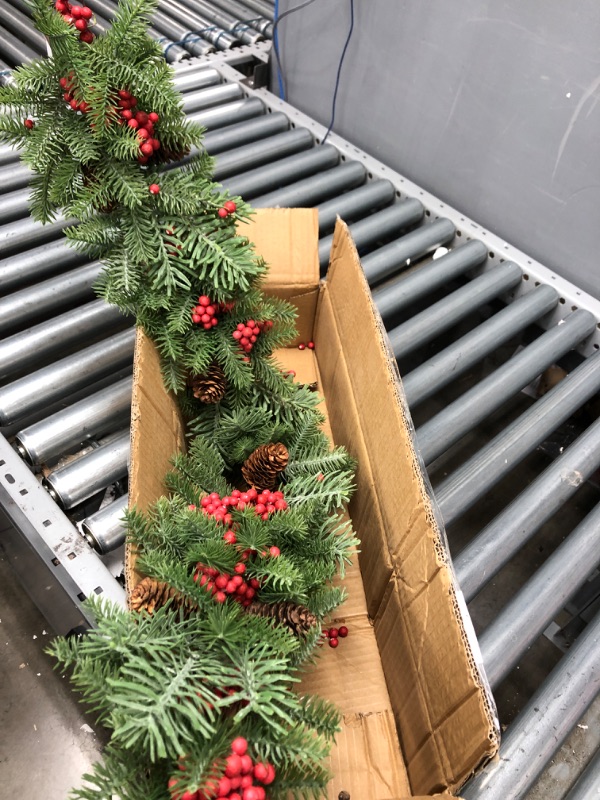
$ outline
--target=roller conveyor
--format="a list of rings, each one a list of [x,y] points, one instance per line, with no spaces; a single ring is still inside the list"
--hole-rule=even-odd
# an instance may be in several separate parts
[[[190,117],[207,126],[206,151],[215,156],[216,173],[233,193],[241,192],[258,206],[301,205],[318,207],[321,260],[325,263],[336,213],[348,220],[401,369],[421,451],[446,525],[459,581],[477,625],[476,601],[503,566],[519,561],[523,546],[550,515],[557,519],[600,465],[599,424],[585,416],[584,406],[600,391],[600,301],[591,298],[335,135],[321,146],[324,129],[263,89],[248,89],[228,52],[182,63],[175,75]],[[58,513],[64,535],[78,547],[60,590],[79,615],[81,598],[91,590],[90,570],[98,569],[97,587],[106,592],[121,589],[104,564],[113,546],[121,546],[124,496],[101,508],[106,492],[124,492],[127,401],[134,333],[114,320],[101,329],[98,341],[67,353],[59,346],[48,351],[45,364],[23,345],[13,373],[0,380],[0,422],[10,474],[32,482]],[[7,307],[7,326],[0,334],[0,358],[39,324],[61,328],[92,300],[76,278],[95,271],[60,238],[67,221],[55,222],[40,240],[24,209],[4,223],[0,196],[0,309]],[[462,791],[466,798],[526,797],[544,766],[596,696],[600,649],[595,619],[510,727],[504,739],[501,763]],[[480,634],[483,657],[495,689],[502,682],[596,567],[594,560],[581,558],[582,547],[597,552],[597,507],[564,531],[565,541]],[[525,488],[478,527],[466,544],[458,523],[478,504],[494,503],[494,488],[511,474],[519,482],[519,471],[545,441],[574,418],[579,432],[554,462],[545,460],[537,475],[520,481]],[[21,525],[40,540],[37,555],[46,565],[56,543],[44,541],[43,520],[29,520],[14,484],[6,483],[4,465],[0,474],[0,499],[19,540]],[[521,391],[557,360],[566,366],[567,377],[539,399]],[[34,321],[28,297],[54,286],[50,299],[35,310],[43,317]],[[556,695],[569,682],[569,714],[556,711]],[[18,165],[10,153],[0,148],[0,187],[3,168],[14,172]],[[85,554],[86,581],[78,582],[78,553]]]

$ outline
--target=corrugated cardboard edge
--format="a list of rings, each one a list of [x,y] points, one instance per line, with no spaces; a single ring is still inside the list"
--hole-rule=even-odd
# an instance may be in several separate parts
[[[382,320],[370,296],[370,291],[346,225],[338,219],[333,241],[330,272],[327,277],[329,284],[357,280],[362,283],[365,294],[369,299],[370,311],[370,327],[380,343],[382,350],[388,354],[389,385],[394,393],[396,407],[402,418],[402,423],[409,432],[412,443],[412,469],[415,480],[419,483],[431,533],[431,542],[435,550],[435,555],[449,593],[456,623],[461,633],[464,656],[470,667],[473,678],[481,690],[481,701],[489,728],[489,746],[486,752],[480,756],[482,764],[497,753],[500,733],[496,710],[491,691],[483,670],[479,649],[470,618],[452,568],[444,527],[423,463],[418,453],[414,429],[397,367]],[[458,781],[448,780],[449,788],[454,790],[464,783],[472,770],[460,776]],[[348,270],[348,263],[353,264],[352,275]],[[343,271],[339,268],[342,260],[344,265]],[[361,320],[361,326],[366,325],[366,320]]]
[[[186,449],[183,420],[175,397],[164,389],[159,352],[140,326],[136,331],[136,339],[134,355],[132,405],[131,410],[131,447],[128,506],[143,511],[164,493],[164,477],[170,468],[173,455]],[[127,598],[143,576],[135,569],[136,553],[128,543],[125,549],[125,579]],[[142,415],[140,410],[142,403],[150,405],[156,410],[154,416]]]

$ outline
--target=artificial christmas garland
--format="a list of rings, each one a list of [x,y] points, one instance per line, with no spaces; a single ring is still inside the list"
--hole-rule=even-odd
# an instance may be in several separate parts
[[[65,230],[69,242],[105,265],[96,290],[135,318],[160,350],[165,384],[178,398],[190,432],[189,452],[175,456],[166,483],[170,491],[143,514],[134,508],[127,513],[128,539],[144,577],[131,592],[129,612],[99,600],[89,601],[97,627],[82,637],[56,640],[49,649],[112,734],[104,758],[73,798],[92,799],[262,800],[286,796],[322,796],[328,777],[324,763],[339,722],[338,712],[326,702],[294,692],[299,670],[322,641],[321,621],[343,600],[344,592],[332,582],[349,561],[357,540],[339,511],[352,494],[353,462],[344,449],[329,447],[314,387],[298,385],[273,359],[273,351],[293,340],[295,311],[287,302],[265,295],[260,287],[267,268],[239,227],[252,211],[240,198],[231,198],[211,179],[212,161],[201,148],[202,129],[187,122],[159,46],[147,36],[147,19],[156,4],[150,0],[123,0],[109,32],[95,37],[92,11],[63,0],[33,0],[36,24],[49,41],[51,56],[13,71],[14,83],[0,90],[0,137],[18,148],[33,171],[31,209],[34,218],[47,223],[59,212],[78,222]],[[327,631],[332,648],[349,632],[342,628]],[[164,166],[195,152],[182,166]]]

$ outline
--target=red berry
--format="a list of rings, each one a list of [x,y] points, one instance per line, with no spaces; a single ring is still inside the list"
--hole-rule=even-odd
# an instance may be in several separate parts
[[[278,557],[281,553],[280,549],[276,546],[271,546],[269,550],[271,556],[274,557]]]
[[[220,218],[224,218],[228,216],[228,214],[227,210],[223,207],[221,208],[219,208],[217,213]]]
[[[253,762],[251,757],[246,753],[242,754],[238,753],[241,757],[242,763],[242,771],[244,774],[248,774],[252,772],[253,766]],[[233,749],[233,743],[232,746]]]
[[[234,571],[239,575],[242,575],[246,570],[246,566],[244,563],[240,562],[234,567]]]
[[[63,98],[66,102],[70,102],[73,98],[72,94],[68,91],[63,94]]]
[[[59,83],[61,87],[61,88],[66,89],[68,85],[68,81],[67,78],[63,77],[59,79]]]
[[[267,766],[263,763],[257,763],[254,767],[254,776],[258,781],[263,782],[267,778],[268,774]]]
[[[81,8],[81,17],[87,20],[91,19],[93,15],[93,12],[91,8],[85,6]]]
[[[218,786],[217,793],[219,797],[226,797],[230,794],[231,790],[231,782],[229,778],[224,776],[219,781]]]
[[[69,104],[72,109],[76,111],[79,107],[79,104],[77,100],[73,99],[74,100],[71,100]]]
[[[215,586],[216,585],[218,589],[224,589],[226,586],[228,582],[228,578],[224,575],[220,575],[216,578],[215,582]]]
[[[156,150],[160,149],[161,145],[160,141],[155,138],[150,139],[150,141],[152,145],[154,150]],[[149,133],[153,132],[148,128]]]
[[[132,119],[132,111],[129,109],[123,109],[120,114],[122,118],[128,121]]]
[[[229,800],[242,800],[242,798],[240,794],[236,792],[234,792],[229,795]]]
[[[149,187],[149,192],[153,194],[158,194],[160,191],[160,186],[157,184],[151,184]]]
[[[256,590],[254,588],[250,587],[248,588],[247,588],[245,592],[245,596],[246,600],[250,601],[254,598],[256,594]]]
[[[148,119],[153,123],[157,123],[159,120],[159,115],[155,112],[150,112],[148,115]]]
[[[81,33],[79,37],[80,41],[84,42],[89,44],[93,42],[94,38],[94,34],[90,31],[86,30]]]
[[[132,95],[130,97],[130,101],[129,101],[132,107],[136,106],[138,101],[137,98]]]
[[[242,763],[241,758],[237,753],[232,753],[226,760],[227,765],[225,771],[225,776],[230,778],[234,778],[240,775],[242,768]]]
[[[59,0],[55,3],[55,9],[61,14],[67,11],[67,5]]]
[[[349,632],[347,627],[345,626],[340,626],[339,631],[338,629],[338,634],[340,638],[345,638],[347,637]]]
[[[304,343],[300,343],[298,346],[298,349],[302,351],[303,350],[307,347],[306,346]]]
[[[226,599],[226,594],[222,591],[216,591],[214,595],[215,600],[219,603],[224,603]]]
[[[200,794],[196,791],[193,792],[189,790],[187,790],[180,796],[179,800],[198,800]]]
[[[251,774],[244,774],[241,779],[240,786],[243,789],[245,789],[253,785],[253,778]]]
[[[237,538],[234,532],[230,530],[225,533],[223,537],[225,541],[226,541],[230,544],[234,544],[237,542]]]
[[[83,19],[84,18],[80,18],[75,20],[74,26],[77,30],[81,31],[81,32],[86,30],[88,25],[87,20]]]
[[[144,155],[149,157],[153,154],[154,150],[152,146],[149,142],[145,142],[141,145],[140,150]],[[157,186],[157,191],[153,192],[153,193],[157,194],[159,190]],[[158,185],[152,184],[156,186]]]
[[[231,751],[239,756],[244,756],[247,752],[248,748],[248,744],[247,740],[243,737],[239,736],[234,739],[231,744]],[[243,762],[241,767],[243,772]]]
[[[138,128],[139,124],[135,118],[132,118],[128,120],[128,126],[134,130]]]
[[[145,140],[149,138],[149,136],[148,131],[144,128],[138,128],[137,133],[138,138],[143,139]],[[136,118],[137,120],[137,115]]]
[[[35,124],[33,120],[29,119],[25,119],[23,124],[26,128],[30,130],[34,128]]]
[[[75,19],[70,13],[64,13],[63,15],[63,19],[69,24],[73,24]]]
[[[266,779],[262,781],[265,785],[269,785],[270,784],[274,781],[276,774],[274,767],[270,764],[266,764],[267,768],[268,774]]]
[[[337,638],[330,638],[329,641],[329,646],[332,648],[337,648],[339,642]]]
[[[243,795],[243,800],[259,800],[260,794],[255,787],[249,786],[244,790]]]
[[[315,345],[313,341],[309,341],[307,345],[308,348],[311,349],[315,349]]]
[[[82,8],[83,7],[76,5],[72,5],[70,11],[71,15],[75,18],[77,18],[81,16]]]
[[[237,207],[235,202],[231,201],[226,201],[223,206],[229,213],[233,213],[235,212]]]

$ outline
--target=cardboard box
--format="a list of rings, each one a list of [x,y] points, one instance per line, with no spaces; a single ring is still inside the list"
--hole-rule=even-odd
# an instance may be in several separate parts
[[[327,280],[319,283],[318,222],[316,210],[259,210],[246,232],[271,267],[266,289],[299,307],[299,341],[315,340],[316,349],[299,351],[294,345],[276,354],[283,367],[294,369],[300,382],[319,382],[333,442],[344,445],[358,460],[357,489],[349,510],[361,543],[360,557],[343,580],[350,595],[332,622],[349,626],[350,636],[338,650],[323,647],[316,666],[306,671],[301,689],[333,700],[343,713],[343,729],[332,752],[329,797],[334,800],[343,789],[355,800],[387,800],[455,792],[476,769],[498,751],[498,728],[494,707],[477,659],[478,650],[464,603],[456,587],[445,540],[425,474],[415,451],[414,437],[395,362],[346,226],[338,221]],[[184,433],[176,402],[163,390],[158,356],[151,342],[141,333],[137,342],[133,404],[130,503],[143,509],[165,491],[161,482],[173,453],[184,446]],[[127,574],[130,585],[137,581],[134,564],[129,561]]]

